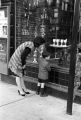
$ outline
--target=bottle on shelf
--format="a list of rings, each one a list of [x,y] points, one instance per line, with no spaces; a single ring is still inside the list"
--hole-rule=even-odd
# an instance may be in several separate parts
[[[65,0],[65,11],[69,10],[68,9],[68,6],[69,0]]]
[[[58,18],[58,9],[54,9],[54,18]]]
[[[60,0],[56,0],[56,7],[59,8],[60,4]]]

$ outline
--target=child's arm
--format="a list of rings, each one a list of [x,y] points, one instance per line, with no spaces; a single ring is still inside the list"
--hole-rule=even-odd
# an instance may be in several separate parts
[[[26,64],[22,66],[22,69],[25,69],[26,68]]]
[[[48,63],[46,67],[46,68],[49,72],[51,69],[51,67],[49,63]]]

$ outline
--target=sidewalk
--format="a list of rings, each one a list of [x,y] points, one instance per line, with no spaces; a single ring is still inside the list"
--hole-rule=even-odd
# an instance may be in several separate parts
[[[71,115],[66,114],[67,101],[62,99],[50,96],[45,97],[41,97],[37,95],[36,95],[34,91],[30,91],[31,93],[32,94],[25,96],[27,97],[23,97],[19,95],[18,95],[17,91],[17,87],[14,85],[9,84],[5,83],[4,83],[0,81],[0,120],[81,120],[81,105],[79,104],[74,103],[73,106],[73,114]]]

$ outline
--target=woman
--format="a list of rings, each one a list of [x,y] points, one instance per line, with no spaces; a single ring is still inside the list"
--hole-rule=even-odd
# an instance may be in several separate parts
[[[18,93],[22,96],[26,96],[24,95],[29,94],[29,91],[28,93],[24,83],[23,76],[23,69],[25,68],[26,62],[27,61],[25,61],[27,56],[31,53],[32,50],[33,52],[35,48],[37,48],[41,45],[45,43],[45,40],[42,38],[41,37],[37,37],[37,39],[36,37],[32,43],[32,41],[28,41],[24,43],[23,43],[16,49],[11,58],[9,62],[9,65],[8,66],[12,72],[16,75],[16,83],[18,87]]]

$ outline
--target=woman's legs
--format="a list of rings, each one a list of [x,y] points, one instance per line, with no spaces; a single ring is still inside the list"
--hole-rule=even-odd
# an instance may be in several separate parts
[[[23,93],[24,95],[24,92],[22,88],[22,82],[20,81],[22,81],[20,77],[16,77],[16,82],[18,89],[22,95]]]
[[[21,77],[21,85],[24,91],[27,92],[27,89],[25,85],[23,77]]]

